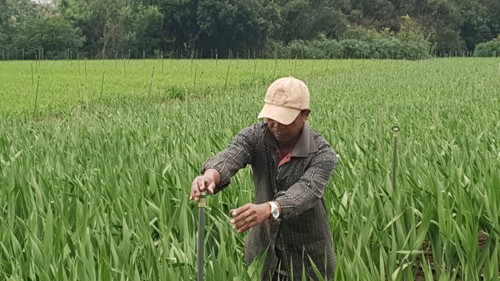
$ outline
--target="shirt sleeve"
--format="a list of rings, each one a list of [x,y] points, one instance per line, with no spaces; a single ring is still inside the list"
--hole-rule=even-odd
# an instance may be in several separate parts
[[[232,177],[241,169],[250,163],[251,163],[257,131],[257,126],[253,126],[244,129],[237,134],[230,145],[224,150],[220,152],[216,155],[208,159],[203,166],[202,173],[208,169],[216,169],[220,174],[220,181],[214,192],[218,192],[228,186]]]
[[[296,216],[313,207],[316,202],[322,198],[327,185],[332,174],[334,168],[337,163],[337,158],[333,150],[329,145],[324,145],[313,158],[310,165],[307,169],[302,177],[298,181],[285,191],[278,192],[275,199],[281,206],[281,217],[285,220]]]

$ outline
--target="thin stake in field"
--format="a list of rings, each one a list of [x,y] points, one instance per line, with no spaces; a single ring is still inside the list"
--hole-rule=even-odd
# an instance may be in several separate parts
[[[34,84],[34,72],[33,63],[31,63],[31,83],[33,87]]]
[[[76,108],[76,128],[75,141],[79,146],[80,134],[80,127],[81,121],[80,123],[81,106],[79,102]]]
[[[229,62],[226,74],[225,82],[224,86],[224,90],[228,89],[227,88],[228,79],[231,63],[232,62]]]
[[[393,191],[397,190],[396,189],[396,179],[397,159],[397,148],[398,134],[400,130],[400,128],[396,125],[392,127],[393,135],[393,156],[392,175],[392,183]]]
[[[101,84],[100,95],[100,99],[102,99],[103,93],[104,81],[105,71],[103,71]]]
[[[38,98],[39,86],[40,76],[38,76],[36,87],[35,93],[35,97],[34,110],[33,115],[36,116],[37,108],[37,102]]]
[[[276,57],[275,59],[275,63],[274,67],[273,78],[275,78],[277,73],[277,67],[278,61]]]
[[[124,77],[126,74],[126,62],[125,64],[126,61],[124,57],[123,62],[123,71]]]
[[[238,58],[239,54],[237,51],[236,67],[236,81],[237,89],[238,91],[240,86],[239,83],[239,62]]]
[[[255,81],[255,102],[259,101],[258,100],[259,92],[258,85],[258,81]]]
[[[198,65],[199,64],[195,64],[194,76],[193,87],[194,92],[196,89],[197,71]]]
[[[253,72],[252,81],[255,81],[256,73],[257,63],[255,57],[255,52],[254,55],[254,68]]]
[[[498,65],[498,81],[500,81],[500,62]]]
[[[148,94],[150,97],[152,90],[154,76],[154,72],[155,68],[153,67],[150,79],[150,82]]]

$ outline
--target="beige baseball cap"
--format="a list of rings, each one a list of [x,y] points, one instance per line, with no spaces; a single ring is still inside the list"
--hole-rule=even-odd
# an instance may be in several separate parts
[[[287,125],[291,124],[297,117],[302,110],[309,109],[309,92],[308,88],[304,82],[293,77],[285,77],[276,80],[268,87],[265,98],[265,103],[258,117],[259,118],[266,118],[274,120],[282,124]]]

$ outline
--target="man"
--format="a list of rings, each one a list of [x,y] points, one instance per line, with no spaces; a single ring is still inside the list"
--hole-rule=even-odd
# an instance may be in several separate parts
[[[308,280],[317,279],[314,267],[321,273],[321,278],[333,279],[336,262],[332,242],[332,238],[323,195],[337,161],[336,155],[326,140],[309,126],[307,120],[310,113],[309,98],[309,91],[305,83],[291,76],[275,80],[267,89],[264,106],[258,117],[267,120],[242,130],[234,139],[230,146],[207,161],[204,165],[201,176],[196,177],[192,184],[190,200],[198,201],[202,190],[207,190],[212,195],[225,188],[237,171],[249,164],[252,166],[255,189],[255,202],[231,210],[233,228],[240,232],[250,231],[245,244],[245,259],[249,264],[260,254],[267,253],[262,274],[262,280],[301,280],[304,273]]]

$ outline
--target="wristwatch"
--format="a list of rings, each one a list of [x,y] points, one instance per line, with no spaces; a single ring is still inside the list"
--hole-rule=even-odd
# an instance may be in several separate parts
[[[269,203],[271,207],[270,218],[273,218],[275,220],[279,220],[280,213],[279,210],[277,203],[273,201],[271,201],[267,203]]]

